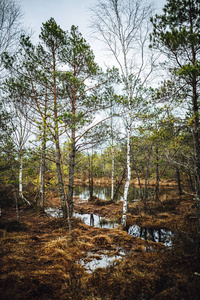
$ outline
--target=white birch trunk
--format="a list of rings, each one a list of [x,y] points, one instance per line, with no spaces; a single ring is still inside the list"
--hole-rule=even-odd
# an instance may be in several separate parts
[[[122,225],[125,229],[126,225],[126,218],[128,206],[128,193],[130,184],[131,176],[130,159],[130,142],[131,128],[130,119],[128,120],[129,122],[127,132],[127,163],[126,161],[127,167],[127,175],[124,189],[123,206],[123,211],[122,218],[121,223],[122,221]]]
[[[123,228],[127,227],[126,226],[126,218],[128,207],[128,193],[130,184],[131,176],[130,157],[130,147],[131,127],[131,121],[132,123],[131,114],[131,103],[132,93],[130,84],[129,79],[129,75],[127,63],[127,59],[126,52],[124,48],[124,44],[122,43],[123,54],[124,58],[125,75],[126,81],[126,89],[128,101],[128,107],[127,126],[127,159],[126,163],[127,167],[127,175],[124,190],[123,207],[122,220],[121,220]]]
[[[113,200],[114,192],[114,149],[113,144],[111,150],[112,161],[112,165],[111,169],[112,167],[111,174],[111,200]]]
[[[45,194],[45,158],[43,155],[42,160],[42,161],[40,169],[40,205],[43,211],[44,211]]]
[[[39,179],[39,190],[41,196],[42,193],[42,168],[40,165]]]
[[[20,159],[19,157],[20,162],[19,175],[19,196],[29,205],[31,205],[31,203],[24,197],[23,192],[23,176],[22,178],[23,172],[23,167],[22,158],[22,154],[20,154]]]
[[[16,190],[14,192],[15,201],[16,209],[17,220],[19,220],[19,215],[18,202]]]
[[[113,136],[113,116],[112,118],[113,113],[113,109],[111,109],[111,115],[112,113],[111,118],[111,158],[112,162],[111,167],[111,200],[113,200],[114,192],[114,151]]]
[[[22,156],[20,153],[19,162],[20,160],[19,175],[19,193],[20,197],[24,198],[23,197],[23,194],[22,193],[23,189],[22,180],[23,167],[22,162]]]

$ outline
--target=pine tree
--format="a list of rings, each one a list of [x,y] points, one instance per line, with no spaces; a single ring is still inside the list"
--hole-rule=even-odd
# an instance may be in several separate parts
[[[190,115],[190,119],[186,125],[189,126],[192,132],[194,151],[194,161],[193,172],[195,180],[196,199],[199,225],[199,235],[200,233],[200,150],[199,127],[199,95],[200,73],[200,0],[168,0],[163,9],[163,14],[157,15],[151,20],[154,28],[151,38],[151,46],[158,49],[168,57],[168,66],[177,84],[176,94],[176,98],[182,99],[188,108],[188,114]]]

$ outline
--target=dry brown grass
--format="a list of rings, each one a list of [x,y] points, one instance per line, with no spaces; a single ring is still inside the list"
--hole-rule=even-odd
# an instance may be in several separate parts
[[[112,245],[113,240],[108,236],[106,235],[98,235],[100,236],[96,236],[92,238],[91,242],[96,246],[107,246],[107,247],[111,245]]]
[[[175,299],[200,299],[200,277],[194,274],[200,270],[200,257],[193,244],[192,236],[188,234],[191,230],[193,236],[197,227],[192,206],[193,202],[189,199],[184,198],[175,205],[167,199],[163,201],[168,209],[167,211],[159,211],[154,206],[154,214],[150,215],[142,213],[140,217],[137,210],[133,210],[133,214],[128,214],[128,222],[145,226],[159,226],[182,230],[177,238],[177,246],[171,251],[159,243],[148,242],[128,235],[120,226],[116,229],[105,229],[90,227],[72,217],[72,224],[74,240],[71,241],[66,220],[62,219],[53,219],[29,210],[20,210],[20,222],[28,227],[26,231],[21,230],[23,226],[19,224],[13,227],[14,231],[8,232],[9,225],[5,228],[0,228],[0,251],[1,255],[0,266],[0,288],[1,300],[32,300],[71,299],[76,300],[118,299],[122,300],[133,299],[172,299],[172,291]],[[110,257],[120,254],[120,250],[124,250],[126,254],[121,260],[115,260],[109,267],[96,269],[93,273],[87,273],[83,266],[79,263],[81,259],[87,262],[93,258],[97,259],[106,253]],[[99,213],[105,217],[107,216],[115,218],[121,214],[122,208],[121,204],[106,205],[102,207],[88,204],[77,204],[76,208]],[[13,220],[15,216],[14,212],[3,211],[4,220]],[[20,228],[21,232],[16,230]]]

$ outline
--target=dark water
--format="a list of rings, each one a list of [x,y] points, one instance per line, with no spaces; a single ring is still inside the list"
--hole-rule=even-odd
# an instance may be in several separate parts
[[[111,189],[110,187],[106,187],[94,186],[93,195],[101,199],[106,200],[110,199],[111,197]],[[74,196],[78,196],[81,199],[86,201],[90,197],[89,192],[89,188],[86,186],[76,186],[74,189]],[[121,198],[121,196],[119,196],[117,200],[120,200]]]
[[[155,242],[160,242],[164,244],[165,246],[170,247],[172,246],[174,234],[171,230],[161,228],[157,228],[151,227],[152,228],[141,227],[137,225],[133,225],[128,228],[128,234],[133,235],[131,236],[139,237],[143,239]]]
[[[127,230],[128,234],[136,237],[151,241],[163,243],[166,247],[172,247],[173,241],[174,233],[168,229],[162,228],[157,228],[153,227],[149,228],[141,227],[137,225],[131,225]],[[117,255],[110,256],[106,252],[99,255],[99,253],[95,259],[95,255],[91,252],[89,252],[87,258],[84,260],[79,261],[85,268],[89,272],[93,272],[96,268],[101,267],[106,267],[118,259],[122,259],[125,254],[123,250],[120,250]],[[118,223],[112,222],[98,215],[94,214],[81,214],[74,212],[74,217],[81,218],[86,225],[110,229],[118,227]],[[100,187],[96,186],[94,189],[94,195],[104,200],[109,200],[111,196],[111,187]],[[89,197],[89,191],[88,187],[84,186],[77,186],[74,190],[74,196],[78,196],[82,201],[87,201]],[[128,199],[131,202],[139,198],[139,188],[134,186],[130,186],[129,194]],[[48,207],[46,210],[46,213],[54,217],[62,217],[63,215],[61,209]],[[160,190],[160,197],[169,197],[173,198],[174,193],[177,193],[172,189],[167,188]],[[123,188],[120,194],[118,196],[118,200],[123,200]],[[150,192],[154,190],[151,188]],[[90,260],[90,255],[92,257]]]
[[[104,253],[98,254],[96,259],[95,256],[92,252],[89,252],[87,257],[86,260],[81,260],[80,262],[89,273],[93,272],[96,268],[104,268],[111,264],[113,262],[118,259],[121,259],[125,254],[124,250],[120,250],[118,254],[112,256],[108,255],[106,250],[105,249]],[[119,225],[116,223],[110,222],[106,219],[106,224],[102,223],[102,219],[104,221],[105,219],[95,214],[80,214],[75,212],[73,213],[74,217],[81,218],[84,222],[86,225],[99,227],[103,228],[107,228],[111,229],[116,227]],[[54,217],[61,217],[63,216],[62,211],[61,209],[55,208],[48,208],[44,211],[46,211],[46,213]],[[91,254],[92,258],[90,259]]]
[[[170,247],[172,246],[174,234],[171,230],[166,229],[162,228],[155,228],[153,227],[149,228],[141,227],[137,225],[131,225],[127,230],[128,234],[137,237],[147,240],[156,242],[160,242],[164,244],[165,246]],[[96,227],[112,229],[117,227],[119,223],[111,222],[100,216],[95,214],[82,214],[74,212],[73,215],[78,218],[82,219],[85,224],[90,226],[94,226]],[[46,213],[54,217],[61,217],[63,216],[62,211],[61,209],[55,208],[46,208]]]
[[[101,199],[106,200],[110,200],[111,198],[111,187],[106,187],[94,186],[93,195]],[[89,192],[89,188],[86,186],[76,186],[74,189],[74,196],[78,196],[80,199],[84,200],[88,200],[89,196],[90,198]],[[139,197],[139,189],[136,187],[132,185],[131,184],[128,197],[130,201]],[[123,187],[118,194],[117,196],[117,200],[123,200]]]
[[[90,252],[88,252],[88,256],[87,256],[86,260],[81,260],[80,262],[85,268],[89,273],[93,271],[97,268],[105,268],[116,260],[118,260],[125,256],[125,251],[121,250],[119,253],[112,256],[110,256],[110,251],[108,256],[108,250],[104,250],[100,255],[98,254],[96,259],[94,253]],[[92,254],[92,258],[90,261],[90,257]],[[89,261],[87,261],[88,259],[89,257]]]
[[[137,237],[156,242],[162,242],[165,246],[170,247],[172,246],[172,241],[174,234],[170,230],[159,228],[148,228],[140,227],[137,225],[133,225],[128,228],[127,232],[131,235]],[[92,272],[98,267],[104,268],[108,266],[116,260],[121,259],[125,254],[124,250],[120,250],[118,254],[111,256],[107,254],[106,249],[104,253],[98,254],[96,259],[92,252],[89,252],[85,260],[81,260],[80,263],[83,265],[87,272]],[[112,229],[118,226],[118,224],[113,222],[109,222],[109,220],[106,220],[98,215],[94,214],[81,214],[74,212],[74,217],[81,218],[86,225]],[[62,210],[57,208],[47,208],[46,213],[54,217],[62,217]],[[90,259],[91,254],[92,258]]]
[[[106,200],[110,200],[111,196],[111,187],[106,187],[94,186],[94,190],[93,195],[96,196],[101,199]],[[74,189],[74,196],[78,196],[80,199],[85,201],[88,200],[89,196],[89,188],[86,186],[76,186]],[[139,187],[133,186],[135,185],[130,185],[128,197],[128,201],[132,202],[133,201],[140,198],[140,192]],[[178,195],[178,189],[177,191],[173,188],[160,188],[160,194],[159,192],[161,198],[166,196],[167,197],[172,197]],[[122,187],[117,197],[117,200],[123,200],[123,187]],[[154,187],[153,187],[149,189],[149,194],[153,193],[154,189]]]
[[[87,225],[92,226],[104,228],[112,229],[117,227],[119,223],[111,222],[100,216],[95,214],[82,214],[74,212],[73,215],[74,217],[79,218]],[[52,208],[50,207],[44,210],[49,215],[56,218],[64,216],[63,215],[62,210],[57,208]]]
[[[94,214],[80,214],[75,212],[73,213],[74,217],[76,217],[81,218],[86,225],[94,226],[97,227],[106,228],[110,229],[115,228],[118,226],[118,223],[110,222],[104,218],[98,215]],[[105,223],[104,224],[104,219],[107,222]]]

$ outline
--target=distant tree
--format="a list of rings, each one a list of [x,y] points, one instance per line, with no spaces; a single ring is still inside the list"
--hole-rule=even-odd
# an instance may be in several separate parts
[[[20,6],[11,0],[0,0],[0,142],[2,146],[5,145],[5,142],[10,135],[12,131],[12,126],[9,126],[9,121],[12,117],[12,115],[7,108],[2,97],[2,81],[5,77],[5,70],[3,62],[3,54],[6,52],[13,53],[16,49],[17,45],[19,45],[19,37],[22,31],[22,27],[20,22],[22,15]]]
[[[22,31],[22,27],[20,23],[22,16],[21,9],[19,5],[15,2],[11,0],[0,0],[0,153],[1,151],[0,160],[0,164],[6,166],[6,173],[11,173],[6,175],[11,178],[13,174],[12,168],[14,160],[13,159],[14,155],[7,150],[13,151],[13,145],[11,146],[12,142],[10,138],[12,131],[12,126],[10,126],[10,121],[13,116],[9,111],[7,106],[6,106],[2,97],[2,81],[5,79],[6,73],[3,62],[3,56],[4,52],[12,53],[16,50],[19,43],[19,37]],[[4,161],[3,163],[2,158]],[[7,163],[4,162],[7,161]]]
[[[2,56],[4,52],[8,52],[10,53],[14,52],[14,51],[19,43],[18,43],[20,35],[22,32],[22,27],[20,23],[20,21],[22,17],[21,9],[19,5],[15,2],[11,0],[0,0],[0,79],[2,79],[5,74],[3,73],[4,67],[3,63],[2,62]]]
[[[10,137],[13,133],[13,129],[10,125],[10,119],[12,116],[4,109],[4,105],[0,100],[0,192],[2,196],[0,200],[0,210],[1,212],[1,207],[6,204],[3,198],[4,191],[6,191],[8,186],[15,182],[11,180],[12,174],[12,168],[16,158],[16,152],[14,146]],[[6,198],[8,198],[8,195],[6,195]],[[15,166],[16,168],[16,163]]]
[[[176,99],[180,99],[184,102],[188,115],[191,118],[186,122],[192,132],[194,149],[193,156],[193,170],[195,181],[196,200],[199,228],[199,236],[200,234],[200,150],[199,127],[199,96],[200,74],[200,10],[200,0],[187,0],[183,1],[179,0],[168,0],[163,9],[163,14],[157,15],[151,20],[154,28],[153,32],[151,45],[166,55],[168,59],[168,67],[173,74],[173,78],[176,82],[177,88],[173,90]]]

